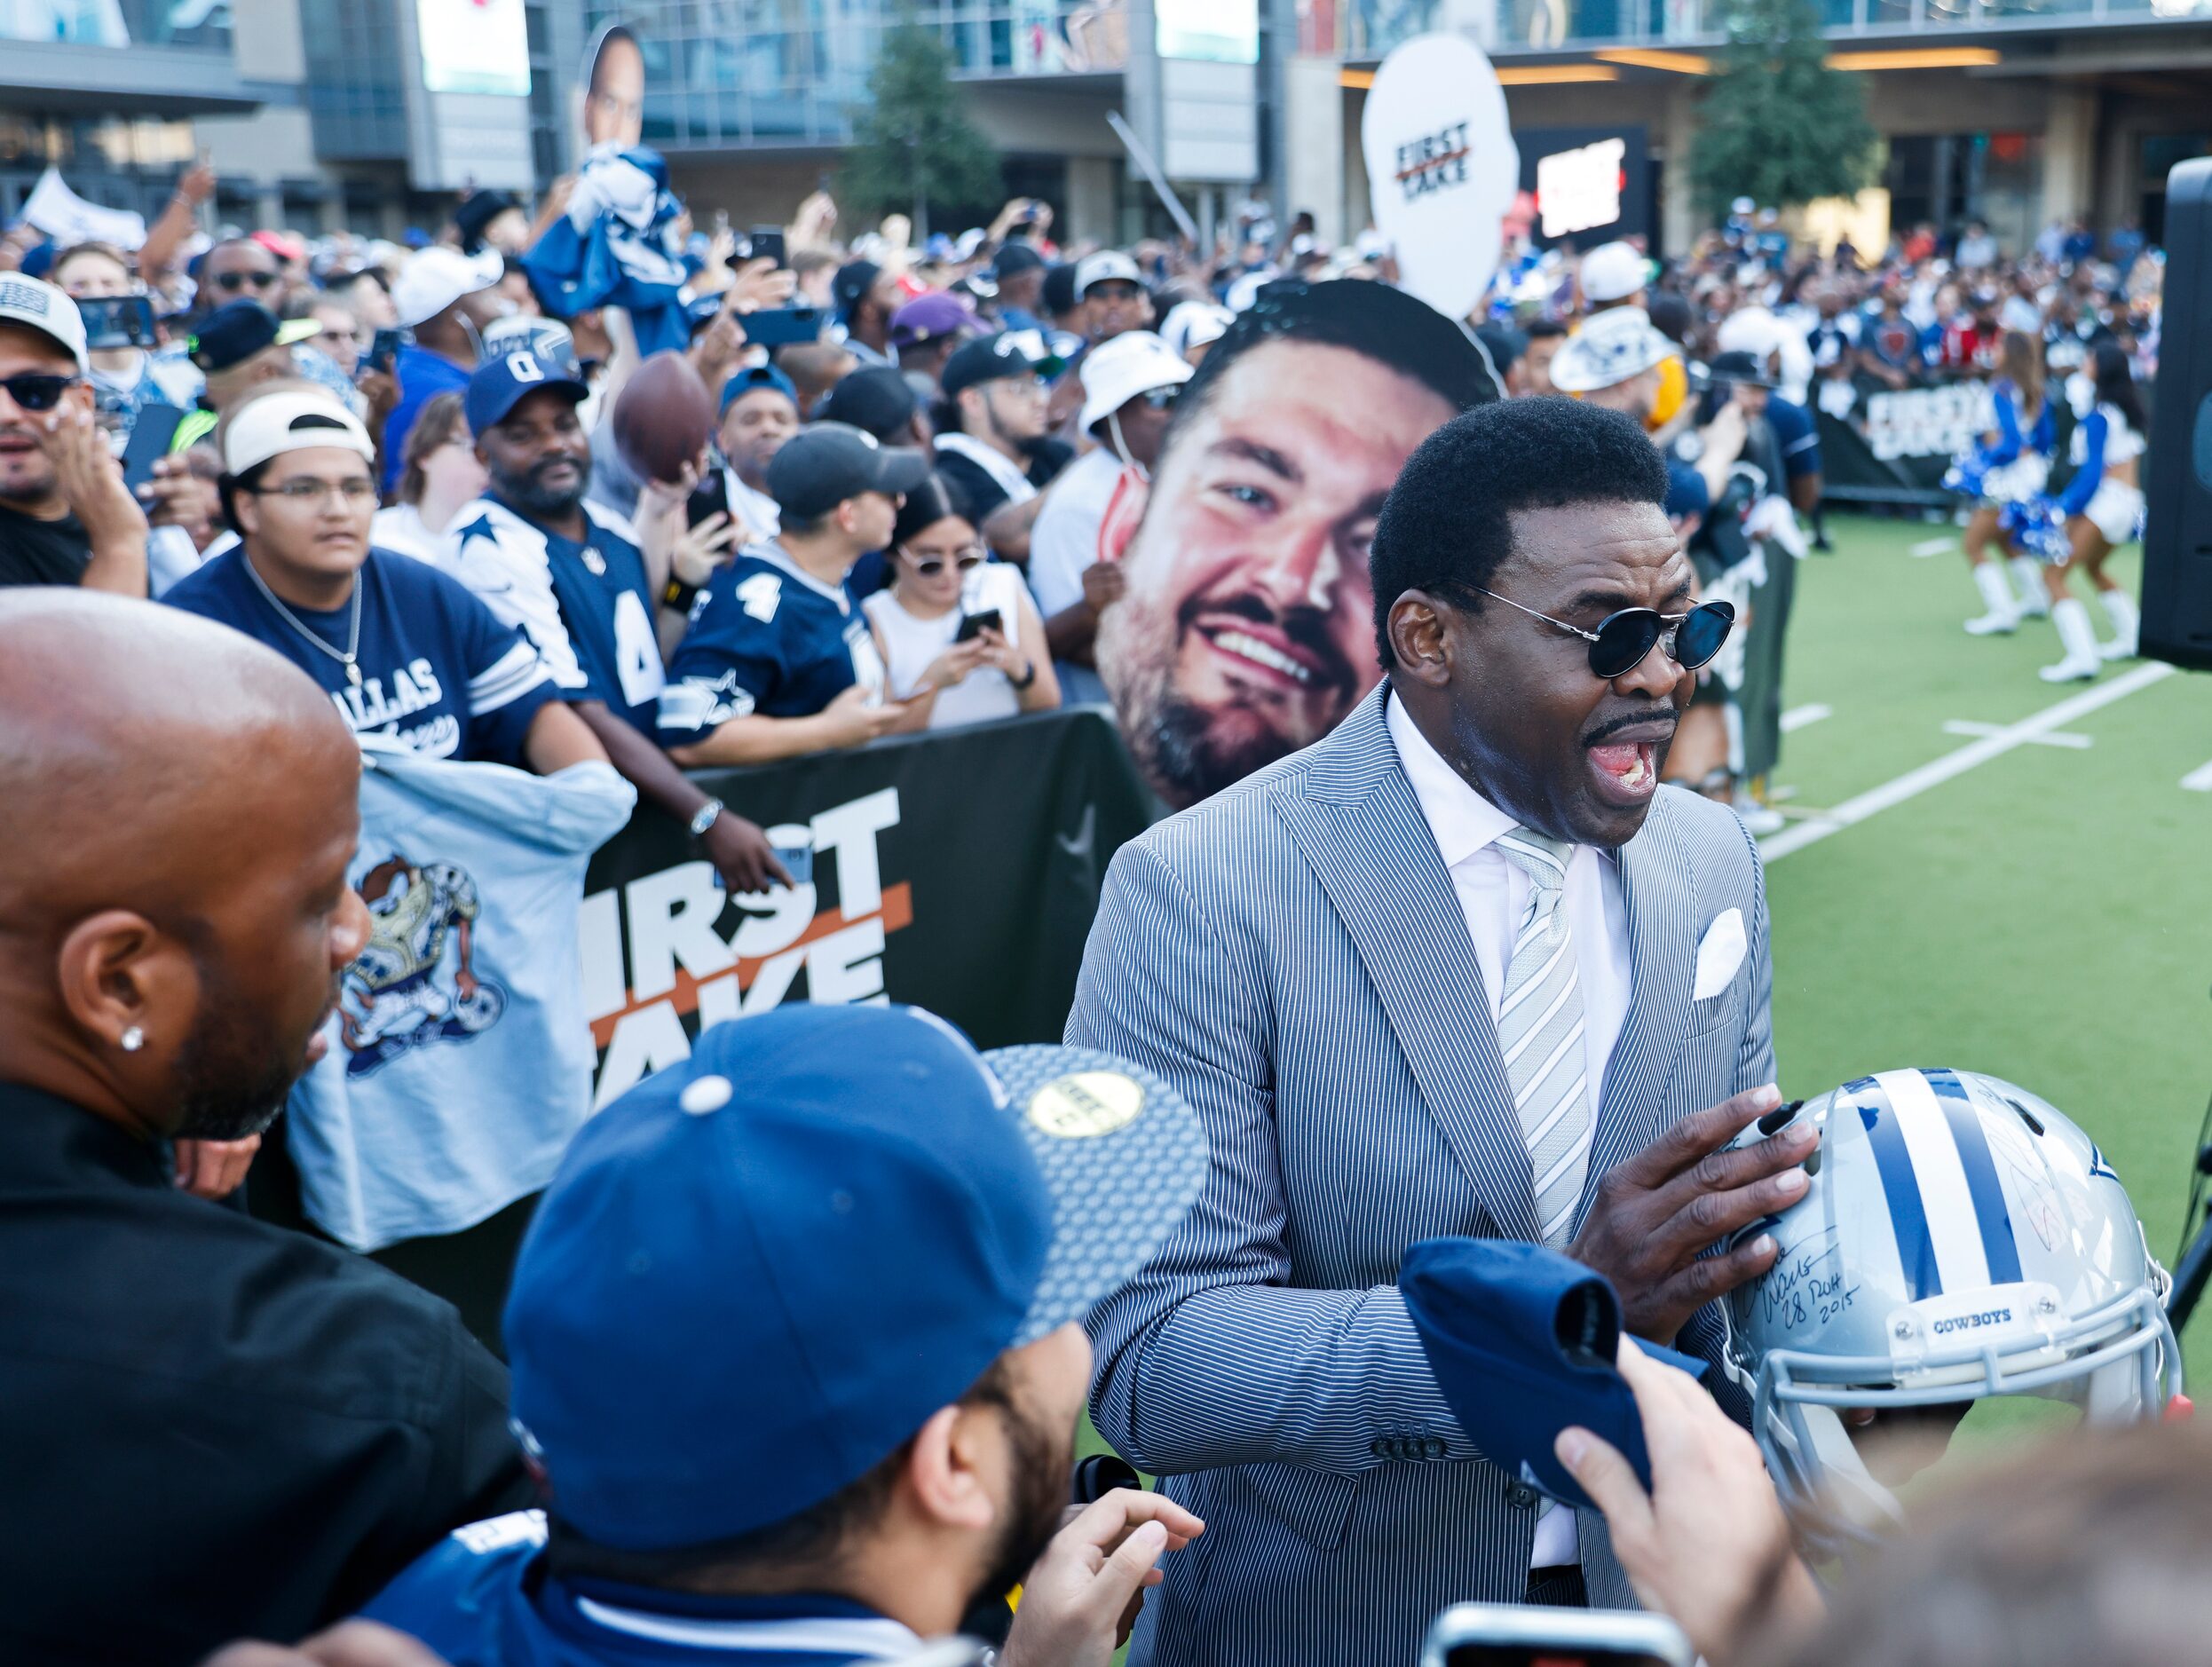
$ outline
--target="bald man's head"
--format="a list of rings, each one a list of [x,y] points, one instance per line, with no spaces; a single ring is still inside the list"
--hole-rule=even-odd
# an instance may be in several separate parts
[[[344,882],[358,831],[359,749],[326,695],[281,657],[230,628],[158,605],[67,589],[0,591],[0,845],[11,857],[0,872],[0,1050],[18,1078],[147,1134],[231,1139],[265,1126],[310,1059],[310,1042],[330,1008],[335,975],[360,951],[367,912]]]

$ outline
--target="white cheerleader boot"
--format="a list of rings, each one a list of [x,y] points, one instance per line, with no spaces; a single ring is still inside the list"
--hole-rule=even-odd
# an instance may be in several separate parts
[[[2078,597],[2069,596],[2052,604],[2051,616],[2066,653],[2060,663],[2042,668],[2042,679],[2050,683],[2093,680],[2103,665],[2086,605]]]

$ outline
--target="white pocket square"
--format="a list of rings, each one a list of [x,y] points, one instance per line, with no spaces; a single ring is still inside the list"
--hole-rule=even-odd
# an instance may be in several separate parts
[[[1721,993],[1729,986],[1746,953],[1747,942],[1742,910],[1731,907],[1714,919],[1708,928],[1698,950],[1692,997],[1693,1001],[1702,1001]]]

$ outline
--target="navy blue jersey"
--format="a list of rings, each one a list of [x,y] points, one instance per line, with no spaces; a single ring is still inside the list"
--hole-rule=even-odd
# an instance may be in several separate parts
[[[500,616],[525,631],[571,698],[600,700],[648,737],[652,736],[665,675],[654,628],[655,605],[644,558],[629,523],[596,505],[583,505],[591,535],[584,543],[566,538],[489,496],[463,510],[454,524],[460,545],[454,573]]]
[[[1815,419],[1806,407],[1770,395],[1766,414],[1782,457],[1785,476],[1791,480],[1823,472],[1823,462]]]
[[[388,736],[426,756],[525,766],[524,741],[536,712],[560,694],[545,665],[523,634],[502,623],[462,584],[415,557],[371,548],[357,578],[361,606],[355,683],[340,660],[307,642],[256,584],[242,548],[234,547],[180,580],[162,598],[165,603],[233,627],[284,655],[321,685],[354,732]],[[344,652],[351,637],[352,600],[333,612],[285,605],[320,641]]]
[[[660,707],[659,739],[665,747],[697,743],[730,719],[755,715],[776,718],[806,717],[819,712],[856,683],[881,694],[887,680],[864,615],[841,586],[826,586],[800,570],[778,544],[771,542],[749,547],[695,597],[686,633],[672,658]]]
[[[826,1596],[715,1598],[637,1589],[595,1580],[557,1580],[543,1567],[544,1521],[541,1512],[520,1512],[463,1527],[423,1555],[367,1606],[362,1615],[418,1638],[453,1667],[847,1667],[848,1663],[902,1658],[920,1648],[920,1640],[907,1627],[848,1600]]]

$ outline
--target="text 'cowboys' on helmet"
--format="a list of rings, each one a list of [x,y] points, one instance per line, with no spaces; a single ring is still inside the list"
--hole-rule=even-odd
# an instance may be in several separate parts
[[[1868,1471],[1838,1416],[1841,1409],[1894,1410],[2028,1394],[2071,1402],[2097,1422],[2157,1418],[2181,1387],[2180,1352],[2163,1306],[2169,1280],[2151,1255],[2131,1201],[2096,1146],[2074,1123],[2036,1096],[1994,1077],[1944,1069],[1881,1071],[1760,1119],[1735,1142],[1749,1145],[1806,1118],[1821,1128],[1820,1146],[1804,1165],[1811,1184],[1793,1208],[1744,1229],[1745,1238],[1771,1230],[1780,1249],[1772,1269],[1727,1299],[1727,1373],[1754,1395],[1753,1429],[1791,1515],[1815,1546],[1834,1550],[1895,1516],[1895,1501]]]

